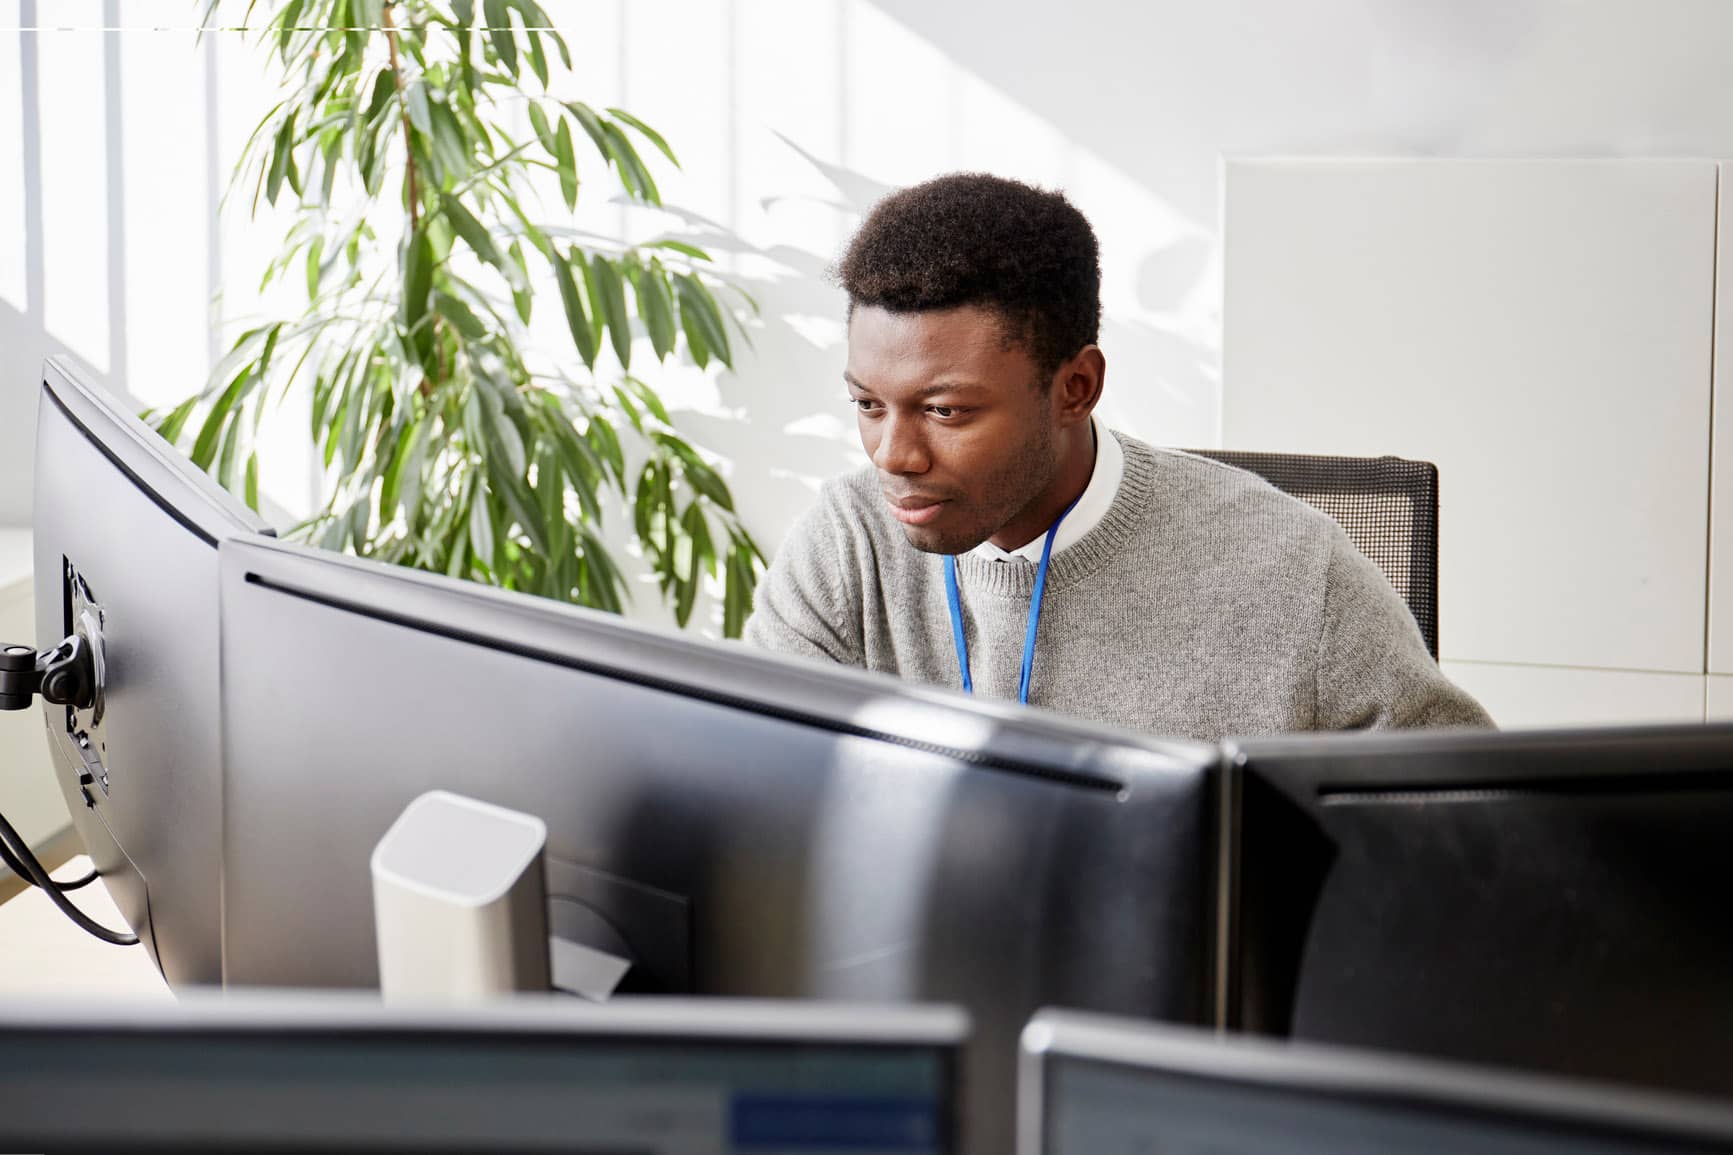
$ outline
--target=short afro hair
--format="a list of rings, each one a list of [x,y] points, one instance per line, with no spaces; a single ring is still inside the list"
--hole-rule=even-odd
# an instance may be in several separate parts
[[[1098,339],[1100,318],[1099,246],[1089,222],[1062,194],[984,173],[955,173],[899,191],[877,203],[853,237],[837,269],[837,278],[848,295],[851,313],[856,306],[880,307],[892,312],[920,312],[972,305],[996,310],[1006,322],[1006,341],[1021,341],[1044,375],[1051,375],[1067,359]]]

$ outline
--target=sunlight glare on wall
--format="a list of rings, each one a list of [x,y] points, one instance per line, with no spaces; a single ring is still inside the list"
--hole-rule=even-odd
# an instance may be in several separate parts
[[[109,177],[102,126],[105,121],[104,43],[101,0],[60,0],[39,10],[39,54],[43,236],[45,278],[43,315],[48,333],[102,374],[109,372],[108,215]]]
[[[19,27],[20,7],[17,0],[0,0],[0,300],[21,314],[29,310],[26,257],[25,183],[22,91],[19,80],[22,73],[22,36],[5,30]]]
[[[202,387],[207,373],[208,258],[204,139],[206,69],[193,29],[132,30],[120,36],[126,256],[127,364],[114,369],[132,396],[151,406],[176,402]]]

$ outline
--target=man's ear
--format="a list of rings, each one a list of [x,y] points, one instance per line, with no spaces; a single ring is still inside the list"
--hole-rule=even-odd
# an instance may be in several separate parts
[[[1053,398],[1056,418],[1061,426],[1077,425],[1087,421],[1100,399],[1105,379],[1105,358],[1099,346],[1091,344],[1085,347],[1060,366],[1053,381]]]

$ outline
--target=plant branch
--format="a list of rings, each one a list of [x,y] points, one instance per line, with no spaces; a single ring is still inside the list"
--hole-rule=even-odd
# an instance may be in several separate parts
[[[394,88],[396,92],[406,152],[407,194],[412,231],[419,227],[419,211],[416,168],[412,138],[412,132],[397,44],[398,35],[392,15],[393,3],[386,3],[382,12],[384,28],[389,48]]]

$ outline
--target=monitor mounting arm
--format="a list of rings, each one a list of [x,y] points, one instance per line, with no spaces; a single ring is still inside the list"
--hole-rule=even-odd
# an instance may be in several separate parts
[[[24,710],[30,707],[34,697],[39,696],[48,702],[80,709],[91,709],[97,698],[97,669],[92,647],[81,633],[68,637],[51,649],[38,652],[28,645],[0,645],[0,710]]]

